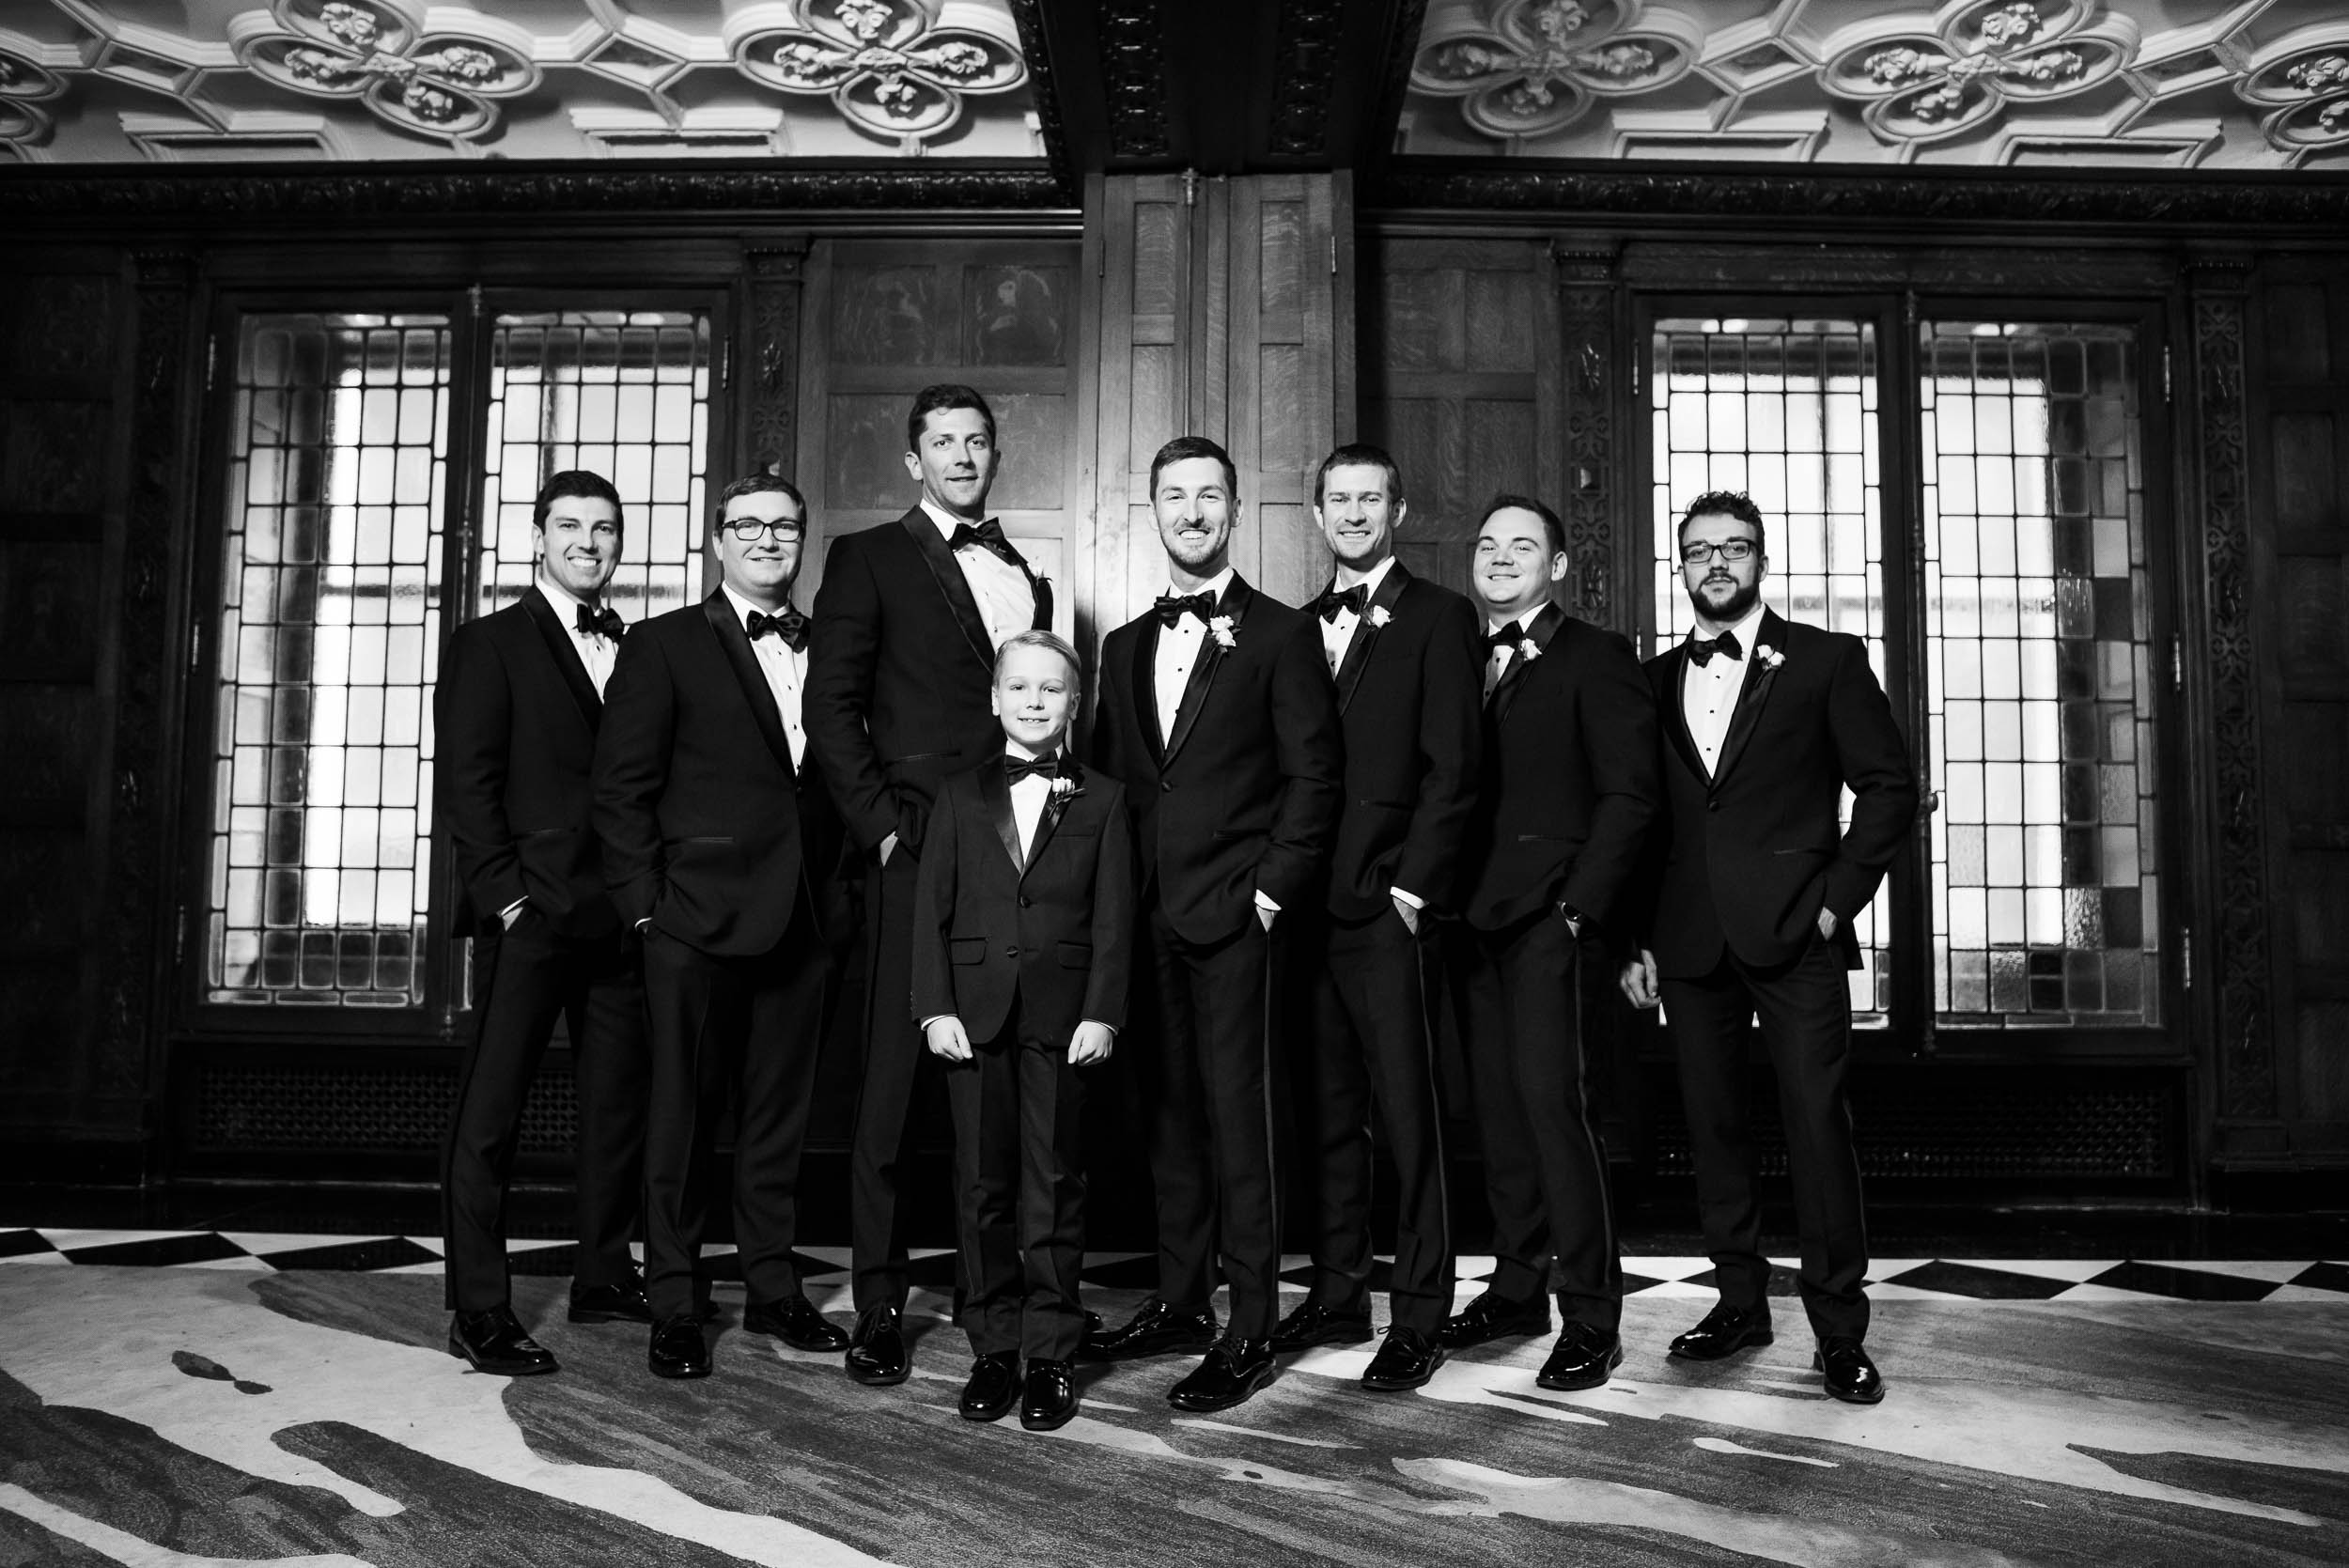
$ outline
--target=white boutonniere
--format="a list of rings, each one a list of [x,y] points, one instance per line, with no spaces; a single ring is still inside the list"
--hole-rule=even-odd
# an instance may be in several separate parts
[[[1076,799],[1082,793],[1083,782],[1081,770],[1074,759],[1064,756],[1060,770],[1050,784],[1045,808],[1048,818],[1055,826]]]
[[[1528,664],[1542,656],[1541,646],[1530,636],[1521,640],[1517,644],[1517,652],[1520,659]]]
[[[1232,617],[1228,614],[1220,614],[1211,618],[1208,623],[1209,633],[1220,647],[1227,651],[1236,647],[1236,634]]]
[[[1766,644],[1757,645],[1754,650],[1754,658],[1767,670],[1775,671],[1784,663],[1785,658],[1783,653]]]
[[[1382,605],[1373,605],[1369,611],[1369,618],[1375,628],[1384,628],[1393,619],[1388,608]]]

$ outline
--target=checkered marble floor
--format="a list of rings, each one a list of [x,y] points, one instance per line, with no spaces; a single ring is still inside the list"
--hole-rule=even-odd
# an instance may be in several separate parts
[[[1876,1300],[2299,1302],[2349,1305],[2349,1261],[1881,1258],[1870,1268],[1870,1293]],[[64,1265],[439,1275],[443,1269],[441,1238],[431,1236],[346,1236],[209,1231],[115,1231],[0,1227],[0,1265]],[[1711,1263],[1705,1258],[1626,1256],[1624,1260],[1626,1296],[1709,1298],[1715,1294]],[[1083,1277],[1087,1283],[1111,1288],[1146,1288],[1155,1281],[1155,1259],[1147,1253],[1088,1253]],[[571,1273],[576,1248],[568,1242],[520,1240],[509,1243],[509,1270],[519,1276],[566,1277]],[[797,1254],[801,1275],[813,1286],[846,1281],[848,1249],[811,1247]],[[946,1250],[916,1249],[911,1283],[936,1289],[952,1285],[952,1256]],[[1461,1256],[1456,1273],[1467,1295],[1493,1269],[1491,1257]],[[1795,1259],[1773,1259],[1772,1295],[1796,1294]],[[1283,1282],[1300,1290],[1311,1282],[1309,1260],[1293,1254],[1282,1260]],[[734,1277],[731,1247],[706,1247],[709,1269],[721,1283]],[[1388,1260],[1375,1265],[1372,1289],[1385,1290]]]

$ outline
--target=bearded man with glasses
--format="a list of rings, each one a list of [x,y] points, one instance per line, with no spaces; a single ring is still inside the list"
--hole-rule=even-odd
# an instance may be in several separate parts
[[[1704,1362],[1773,1342],[1744,1070],[1748,1024],[1755,1017],[1780,1087],[1801,1253],[1799,1286],[1828,1395],[1863,1405],[1881,1401],[1884,1382],[1865,1351],[1867,1240],[1844,1084],[1852,1017],[1846,972],[1860,963],[1852,923],[1868,905],[1914,821],[1919,797],[1906,746],[1860,638],[1787,621],[1760,602],[1768,563],[1764,518],[1747,495],[1714,491],[1693,501],[1677,527],[1678,557],[1697,623],[1688,639],[1645,663],[1664,728],[1662,772],[1668,807],[1645,938],[1619,979],[1635,1006],[1662,1005],[1675,1043],[1705,1244],[1716,1266],[1719,1304],[1671,1347],[1673,1357]],[[1854,793],[1849,827],[1838,830],[1843,789]]]

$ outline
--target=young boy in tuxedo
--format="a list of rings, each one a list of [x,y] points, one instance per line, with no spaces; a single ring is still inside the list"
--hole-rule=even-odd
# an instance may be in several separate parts
[[[1005,737],[1002,753],[944,781],[926,831],[913,908],[912,1003],[929,1049],[946,1063],[966,1293],[961,1317],[976,1358],[959,1406],[967,1420],[997,1421],[1018,1401],[1024,1428],[1049,1431],[1066,1423],[1079,1407],[1071,1368],[1087,1323],[1078,1296],[1083,1236],[1080,1068],[1107,1059],[1125,1016],[1130,965],[1132,847],[1121,784],[1080,768],[1066,744],[1081,681],[1075,650],[1050,631],[1032,630],[1007,638],[996,658],[991,702]]]

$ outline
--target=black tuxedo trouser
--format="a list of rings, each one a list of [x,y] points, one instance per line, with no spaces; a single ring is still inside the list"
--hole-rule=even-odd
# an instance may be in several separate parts
[[[1433,1335],[1451,1309],[1453,1265],[1434,1055],[1425,1009],[1422,942],[1391,908],[1360,924],[1322,921],[1301,933],[1299,962],[1308,968],[1309,1025],[1291,1052],[1302,1170],[1313,1185],[1313,1301],[1334,1311],[1364,1311],[1374,1253],[1370,1221],[1373,1177],[1372,1113],[1375,1105],[1399,1180],[1398,1226],[1390,1297],[1392,1323]]]
[[[1019,1006],[995,1041],[975,1046],[972,1062],[945,1065],[944,1076],[955,1132],[961,1273],[968,1288],[960,1318],[976,1357],[1015,1350],[1029,1359],[1072,1360],[1086,1326],[1079,1291],[1083,1251],[1082,1084],[1067,1059],[1069,1040],[1046,1040],[1026,1032]]]
[[[504,1208],[524,1107],[558,1017],[565,1018],[571,1046],[578,1112],[575,1286],[623,1284],[631,1275],[630,1242],[640,1208],[647,1070],[643,981],[633,944],[617,935],[584,941],[560,936],[542,914],[526,908],[514,928],[476,939],[474,983],[477,1027],[463,1064],[443,1161],[443,1198],[447,1305],[453,1310],[481,1312],[508,1302]]]
[[[900,846],[884,865],[868,864],[865,878],[868,956],[864,1048],[850,1153],[850,1218],[854,1302],[859,1313],[881,1304],[903,1310],[910,1291],[909,1258],[901,1216],[899,1175],[911,1146],[917,1101],[926,1083],[934,1094],[939,1063],[926,1048],[921,1029],[911,1016],[913,909],[919,869],[918,859]]]
[[[696,1267],[708,1203],[716,1131],[731,1097],[737,1126],[733,1198],[736,1239],[749,1299],[766,1303],[801,1292],[793,1258],[801,1161],[820,1048],[831,962],[802,892],[786,937],[770,953],[752,957],[716,956],[647,927],[645,962],[652,1042],[651,1110],[646,1150],[646,1289],[656,1317],[693,1313],[708,1298]]]
[[[1497,932],[1466,930],[1458,945],[1464,967],[1467,1055],[1482,1142],[1498,1265],[1489,1287],[1515,1300],[1535,1300],[1550,1286],[1554,1261],[1556,1295],[1563,1318],[1613,1332],[1621,1316],[1622,1274],[1612,1222],[1602,1137],[1587,1094],[1579,1014],[1580,956],[1574,937],[1561,919],[1547,911]]]
[[[1231,1284],[1230,1332],[1252,1339],[1269,1338],[1278,1311],[1279,1226],[1268,1016],[1274,941],[1252,910],[1241,931],[1212,944],[1193,944],[1178,937],[1154,904],[1145,922],[1150,980],[1159,1034],[1154,1044],[1135,1051],[1131,1066],[1148,1115],[1147,1141],[1159,1230],[1159,1296],[1183,1312],[1207,1309],[1216,1286],[1219,1250],[1223,1277]]]
[[[1746,965],[1725,951],[1721,964],[1703,979],[1662,979],[1659,987],[1676,1051],[1698,1191],[1702,1230],[1723,1302],[1739,1308],[1766,1307],[1769,1265],[1761,1250],[1761,1209],[1755,1189],[1756,1158],[1749,1125],[1746,1048],[1749,1022],[1756,1017],[1778,1080],[1801,1255],[1799,1293],[1816,1335],[1863,1337],[1870,1318],[1864,1289],[1868,1254],[1861,1193],[1845,1088],[1850,1030],[1849,989],[1844,959],[1834,944],[1821,939],[1791,964],[1765,970]]]

